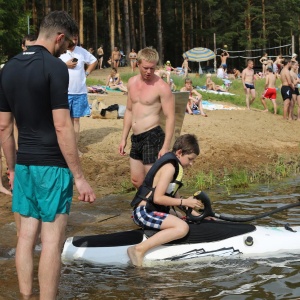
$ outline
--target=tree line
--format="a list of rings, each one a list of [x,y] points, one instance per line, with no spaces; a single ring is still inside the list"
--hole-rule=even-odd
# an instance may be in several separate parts
[[[247,50],[247,56],[253,56],[262,55],[264,50],[283,45],[290,44],[294,35],[295,43],[294,51],[298,52],[300,43],[300,11],[299,0],[284,0],[278,1],[266,0],[143,0],[4,0],[0,0],[0,58],[2,63],[19,52],[22,37],[29,32],[37,34],[40,22],[47,13],[53,10],[67,10],[77,22],[80,30],[79,39],[81,44],[86,48],[92,48],[96,51],[99,45],[103,45],[106,61],[115,45],[127,54],[133,49],[138,50],[147,46],[154,46],[160,54],[160,65],[169,59],[173,65],[179,66],[183,63],[182,54],[189,49],[196,47],[205,47],[211,49],[222,49],[226,44],[228,50],[238,51]],[[279,55],[283,48],[272,50],[274,55]],[[261,52],[253,52],[254,49],[261,49]],[[236,64],[233,58],[231,63]],[[291,52],[291,48],[285,51]]]

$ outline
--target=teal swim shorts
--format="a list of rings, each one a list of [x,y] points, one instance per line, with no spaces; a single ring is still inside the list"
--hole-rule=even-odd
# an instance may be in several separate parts
[[[57,214],[69,214],[72,201],[73,191],[73,176],[69,169],[65,168],[48,166],[27,166],[17,164],[15,167],[15,173],[13,190],[12,211],[28,217],[32,217],[43,221],[44,222],[53,222]]]

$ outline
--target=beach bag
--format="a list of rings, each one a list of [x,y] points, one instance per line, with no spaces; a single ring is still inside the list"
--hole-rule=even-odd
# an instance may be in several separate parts
[[[126,108],[126,106],[124,105],[119,105],[118,112],[118,119],[123,119],[125,114]]]

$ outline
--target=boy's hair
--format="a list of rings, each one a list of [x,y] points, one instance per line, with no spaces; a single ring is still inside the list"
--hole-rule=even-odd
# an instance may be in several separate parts
[[[25,46],[26,41],[30,41],[31,42],[36,41],[37,37],[35,34],[28,34],[24,36],[22,40],[22,45]]]
[[[186,78],[185,81],[185,83],[191,83],[192,85],[192,79],[188,78]]]
[[[192,134],[185,134],[178,137],[173,146],[172,152],[174,152],[174,153],[178,150],[182,150],[182,155],[189,154],[195,153],[193,154],[199,155],[200,153],[200,149],[196,136]]]
[[[67,12],[63,11],[53,11],[44,17],[44,18],[41,23],[40,28],[40,32],[48,37],[59,32],[60,32],[64,34],[69,38],[73,38],[71,37],[78,35],[79,30],[77,25],[76,23]]]
[[[282,62],[283,65],[285,66],[290,62],[292,61],[288,58],[284,58],[284,60]]]
[[[141,63],[142,60],[144,60],[148,62],[156,62],[156,64],[159,60],[159,56],[158,53],[155,48],[149,47],[145,47],[147,48],[142,49],[138,52],[137,57],[138,63]]]

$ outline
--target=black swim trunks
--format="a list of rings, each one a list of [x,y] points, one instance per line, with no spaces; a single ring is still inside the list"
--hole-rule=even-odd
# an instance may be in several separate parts
[[[161,127],[158,126],[148,131],[137,135],[131,135],[131,141],[132,145],[130,153],[130,157],[136,160],[141,160],[144,165],[149,164],[153,164],[157,160],[159,151],[162,147],[165,138],[165,134]]]
[[[296,89],[292,90],[292,94],[294,94],[298,96],[299,94],[299,89],[298,88],[294,88]]]
[[[291,100],[292,98],[292,90],[290,86],[282,86],[281,89],[281,93],[283,100],[284,101],[288,99]]]
[[[246,88],[252,90],[250,89],[255,89],[255,86],[253,84],[249,84],[245,83]]]

